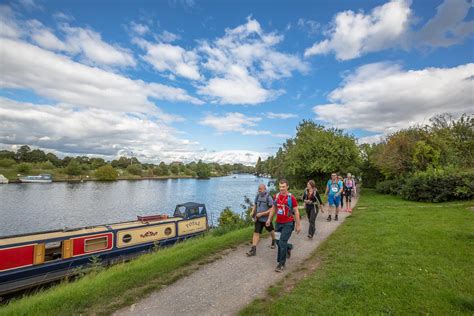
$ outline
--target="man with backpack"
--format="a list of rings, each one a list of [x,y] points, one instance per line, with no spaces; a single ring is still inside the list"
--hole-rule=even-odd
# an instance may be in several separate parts
[[[252,209],[251,216],[255,222],[255,226],[253,236],[251,249],[247,252],[247,256],[256,256],[256,248],[263,230],[263,226],[271,234],[272,238],[272,243],[270,247],[273,249],[275,248],[275,236],[274,229],[273,225],[266,226],[266,224],[270,210],[273,206],[273,200],[270,194],[266,191],[266,187],[264,184],[260,184],[258,188],[258,192],[255,198],[254,205]]]
[[[275,270],[277,272],[282,272],[284,269],[287,257],[289,258],[291,255],[292,244],[288,243],[288,242],[294,229],[298,234],[301,229],[300,215],[296,198],[292,194],[288,192],[289,185],[287,179],[281,179],[279,182],[279,193],[275,195],[273,207],[270,212],[266,225],[268,227],[271,225],[273,217],[276,213],[276,220],[275,231],[281,234],[279,237],[277,259],[278,264]]]
[[[331,210],[334,209],[335,211],[335,216],[334,220],[338,222],[338,215],[340,208],[341,195],[343,190],[343,182],[339,180],[336,173],[331,173],[331,179],[327,183],[325,195],[329,196],[328,197],[329,213],[327,220],[329,223],[332,219],[331,214]]]

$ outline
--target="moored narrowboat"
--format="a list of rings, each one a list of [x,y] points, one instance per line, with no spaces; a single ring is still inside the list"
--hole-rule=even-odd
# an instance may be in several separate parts
[[[29,176],[21,177],[19,180],[23,183],[51,183],[53,180],[52,176],[49,174],[39,174],[41,175],[33,176]]]
[[[165,215],[143,216],[133,221],[73,229],[69,229],[12,236],[0,237],[0,296],[23,289],[57,280],[77,272],[77,268],[88,265],[93,257],[99,258],[101,263],[105,265],[123,261],[149,251],[154,247],[171,245],[180,240],[184,240],[201,234],[208,229],[208,221],[206,208],[204,204],[192,203],[177,205],[172,218]]]

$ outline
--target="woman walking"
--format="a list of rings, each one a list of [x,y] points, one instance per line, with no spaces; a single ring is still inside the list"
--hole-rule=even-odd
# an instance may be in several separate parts
[[[352,213],[352,207],[351,202],[352,196],[355,196],[356,192],[356,187],[354,179],[352,177],[351,173],[347,173],[347,177],[344,181],[344,191],[346,202],[346,211],[350,213]]]
[[[315,223],[317,215],[319,211],[319,205],[324,205],[319,194],[317,191],[315,183],[313,180],[309,180],[307,184],[307,188],[305,190],[302,198],[304,202],[305,207],[307,216],[309,221],[309,225],[308,238],[313,238],[316,231],[316,227]]]

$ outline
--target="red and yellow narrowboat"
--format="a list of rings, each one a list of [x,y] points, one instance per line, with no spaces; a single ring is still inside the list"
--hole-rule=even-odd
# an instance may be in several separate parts
[[[162,215],[139,217],[136,221],[132,221],[98,226],[44,232],[4,237],[0,237],[0,296],[23,289],[57,280],[74,273],[77,269],[90,263],[93,256],[98,257],[103,265],[113,264],[149,251],[154,247],[171,245],[178,241],[187,239],[201,234],[208,229],[208,219],[205,204],[191,203],[176,205],[173,217]]]

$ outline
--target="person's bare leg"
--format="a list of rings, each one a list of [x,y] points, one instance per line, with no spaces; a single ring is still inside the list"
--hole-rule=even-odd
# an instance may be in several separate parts
[[[257,246],[258,243],[260,238],[260,234],[254,232],[253,237],[252,244],[253,246]]]

